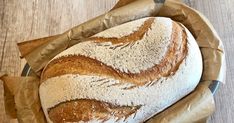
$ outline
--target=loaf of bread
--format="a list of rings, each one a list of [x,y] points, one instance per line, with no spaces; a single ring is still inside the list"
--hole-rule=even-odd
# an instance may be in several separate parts
[[[137,123],[145,121],[174,103],[194,90],[200,79],[202,72],[202,57],[198,46],[194,38],[191,34],[182,24],[175,22],[168,18],[160,17],[149,17],[129,22],[109,29],[92,36],[86,41],[73,46],[59,54],[50,61],[44,69],[41,76],[41,81],[39,91],[42,107],[48,123],[81,122],[88,122],[92,123],[105,122],[120,122]]]

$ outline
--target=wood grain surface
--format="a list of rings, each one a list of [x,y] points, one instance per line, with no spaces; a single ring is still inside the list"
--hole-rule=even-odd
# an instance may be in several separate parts
[[[18,42],[61,33],[72,27],[101,14],[111,9],[117,0],[47,0],[0,0],[0,71],[13,76],[19,76],[26,60],[21,60],[16,44]],[[212,23],[223,41],[226,50],[227,70],[226,84],[221,86],[215,96],[216,106],[216,111],[213,116],[209,119],[209,123],[233,123],[234,109],[234,96],[232,95],[234,92],[234,83],[231,82],[234,78],[234,64],[232,64],[234,60],[234,38],[234,9],[232,8],[234,5],[234,0],[185,0],[185,3],[194,8],[202,12]],[[3,89],[2,82],[0,82],[0,123],[4,123],[15,122],[6,117],[4,110],[3,95],[4,94]]]

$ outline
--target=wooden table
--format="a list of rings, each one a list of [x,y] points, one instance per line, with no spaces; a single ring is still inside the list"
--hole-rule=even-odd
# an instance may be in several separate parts
[[[70,28],[87,20],[103,13],[113,7],[117,0],[47,0],[0,0],[0,71],[6,72],[10,75],[19,76],[26,61],[19,58],[20,54],[15,43],[25,40],[33,39],[61,33]],[[234,97],[232,94],[234,91],[234,83],[232,83],[232,79],[234,79],[234,64],[232,64],[234,51],[234,30],[234,9],[232,8],[234,5],[234,0],[185,0],[186,4],[204,13],[212,23],[222,39],[226,49],[227,71],[226,85],[222,85],[215,96],[216,106],[216,111],[209,121],[211,123],[234,123],[232,116],[234,116]],[[8,118],[5,116],[3,108],[3,91],[2,82],[0,82],[0,122],[9,122]]]

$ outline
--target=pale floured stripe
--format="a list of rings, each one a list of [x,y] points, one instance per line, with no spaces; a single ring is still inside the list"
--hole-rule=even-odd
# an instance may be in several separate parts
[[[168,46],[170,44],[172,29],[172,20],[167,18],[155,18],[155,19],[150,29],[146,33],[141,40],[131,43],[127,43],[119,47],[117,46],[121,44],[114,45],[110,42],[98,43],[91,42],[91,41],[78,44],[66,50],[55,57],[54,59],[58,58],[62,56],[71,55],[83,55],[91,58],[96,59],[107,65],[126,73],[138,73],[153,67],[161,61],[167,52]],[[118,37],[119,33],[121,36],[129,34],[122,33],[122,31],[125,27],[128,31],[129,29],[135,30],[135,24],[143,23],[148,18],[144,18],[139,20],[133,21],[116,27],[97,34],[97,36]]]

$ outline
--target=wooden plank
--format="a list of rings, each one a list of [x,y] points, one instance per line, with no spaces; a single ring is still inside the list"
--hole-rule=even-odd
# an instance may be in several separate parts
[[[11,75],[20,75],[22,67],[24,66],[25,62],[19,58],[20,54],[15,44],[24,40],[28,40],[57,34],[65,31],[70,28],[87,20],[103,13],[113,7],[117,0],[59,0],[61,1],[53,0],[14,0],[0,0],[0,71],[4,71]],[[205,14],[215,27],[223,40],[226,51],[227,69],[226,85],[221,85],[220,89],[215,96],[216,106],[216,111],[209,121],[211,123],[230,123],[234,122],[232,116],[234,116],[234,106],[232,105],[234,102],[234,96],[232,96],[234,85],[231,80],[234,79],[234,64],[230,64],[234,59],[233,55],[234,53],[234,40],[234,23],[234,9],[232,9],[234,2],[233,0],[186,0],[184,2]],[[2,83],[0,83],[0,111],[4,110],[3,109],[3,98]],[[1,119],[5,119],[4,121],[8,122],[3,112],[0,112],[0,118],[0,122],[4,122]]]

